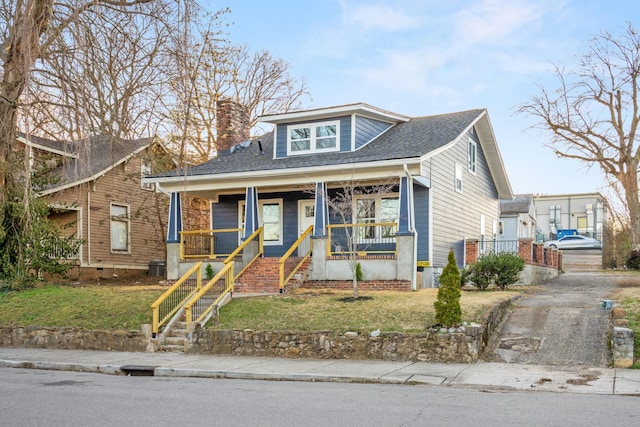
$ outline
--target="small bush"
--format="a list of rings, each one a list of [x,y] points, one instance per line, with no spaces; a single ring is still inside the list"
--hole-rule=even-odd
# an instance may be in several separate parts
[[[524,268],[525,264],[523,259],[513,253],[490,253],[480,257],[476,263],[470,266],[465,276],[465,283],[471,283],[482,290],[486,289],[491,283],[503,290],[506,290],[508,286],[518,281],[520,274]]]
[[[356,281],[360,282],[361,281],[363,280],[363,276],[361,264],[358,262],[356,265]]]
[[[214,270],[211,264],[207,264],[206,268],[205,269],[205,275],[207,280],[209,281],[215,277]]]
[[[625,263],[625,265],[628,269],[639,270],[640,270],[640,250],[632,250],[629,255]]]
[[[461,277],[459,269],[457,267],[453,249],[448,254],[448,263],[440,276],[440,287],[437,294],[437,299],[434,303],[435,313],[435,322],[446,327],[450,327],[461,323],[462,314],[460,305],[461,289]]]

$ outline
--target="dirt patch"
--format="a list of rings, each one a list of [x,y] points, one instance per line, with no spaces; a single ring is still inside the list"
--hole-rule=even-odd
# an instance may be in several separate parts
[[[591,385],[587,383],[597,380],[599,377],[595,375],[587,374],[583,374],[579,376],[581,378],[571,379],[567,380],[566,382],[567,384],[576,385]]]

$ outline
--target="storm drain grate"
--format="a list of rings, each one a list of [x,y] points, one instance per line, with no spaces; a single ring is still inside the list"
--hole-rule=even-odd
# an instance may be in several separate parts
[[[125,375],[130,376],[154,376],[154,371],[156,367],[155,366],[137,365],[125,365],[120,367],[120,369]]]

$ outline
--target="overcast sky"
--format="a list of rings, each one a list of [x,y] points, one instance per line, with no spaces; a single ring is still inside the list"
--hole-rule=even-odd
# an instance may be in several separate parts
[[[515,113],[515,107],[538,93],[537,84],[555,88],[551,73],[552,65],[571,67],[579,56],[587,52],[590,40],[603,30],[620,35],[629,21],[640,31],[640,0],[476,0],[402,0],[235,0],[230,2],[229,29],[231,42],[248,44],[253,50],[267,50],[291,64],[291,75],[306,79],[313,101],[304,107],[315,108],[362,102],[408,116],[434,115],[478,108],[487,108],[514,193],[558,194],[596,192],[607,193],[602,174],[595,168],[589,169],[580,162],[557,158],[545,145],[545,136],[529,129],[532,119]],[[225,6],[218,1],[204,0],[211,10]]]

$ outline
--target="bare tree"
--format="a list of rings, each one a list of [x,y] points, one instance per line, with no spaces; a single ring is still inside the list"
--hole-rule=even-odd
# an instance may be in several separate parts
[[[340,187],[333,196],[327,198],[330,215],[337,219],[345,227],[340,227],[341,232],[332,234],[331,240],[328,244],[342,249],[336,252],[345,253],[351,272],[353,288],[353,298],[358,299],[358,277],[357,272],[359,260],[359,252],[365,252],[376,240],[387,239],[392,239],[395,235],[396,230],[389,226],[376,225],[376,210],[383,211],[381,219],[382,223],[397,222],[398,209],[397,198],[388,198],[387,201],[397,201],[389,206],[376,206],[377,203],[384,203],[382,198],[393,190],[394,185],[386,182],[373,185],[361,183],[353,177],[342,182]]]
[[[225,36],[224,16],[229,10],[222,10],[208,18],[206,24],[202,24],[194,13],[192,26],[176,39],[176,47],[173,52],[177,66],[171,81],[176,104],[169,111],[169,118],[174,124],[171,138],[176,151],[181,153],[181,158],[190,157],[190,161],[199,162],[206,161],[215,153],[216,131],[216,102],[223,98],[232,99],[246,107],[250,116],[248,126],[255,127],[258,116],[269,113],[290,111],[300,107],[304,99],[309,95],[304,81],[298,81],[290,75],[290,65],[284,61],[274,59],[269,52],[264,51],[252,54],[248,46],[231,46]]]
[[[640,123],[640,108],[638,96],[640,80],[640,37],[630,23],[623,35],[617,38],[606,32],[597,35],[592,41],[588,53],[581,57],[576,69],[572,70],[556,67],[555,74],[558,84],[553,91],[540,86],[540,94],[518,108],[519,112],[533,116],[539,122],[534,126],[549,133],[551,137],[548,145],[558,156],[580,160],[591,166],[597,165],[609,179],[620,184],[630,220],[631,240],[636,248],[640,243],[640,202],[638,190],[638,169],[640,162],[640,145],[637,140],[638,127]]]
[[[86,14],[79,17],[70,27],[70,31],[52,43],[49,54],[40,61],[34,69],[26,97],[30,101],[23,117],[28,119],[20,126],[26,131],[55,139],[62,138],[77,140],[96,134],[110,135],[126,139],[155,135],[159,120],[156,115],[165,82],[165,71],[168,67],[165,49],[172,22],[165,20],[160,11],[166,10],[162,4],[156,3],[157,12],[147,14],[127,14],[108,9],[98,15]]]
[[[3,261],[2,276],[25,277],[28,260],[33,258],[26,249],[30,248],[44,237],[37,235],[38,227],[32,228],[33,224],[38,225],[47,219],[42,216],[42,210],[32,204],[28,149],[21,155],[16,136],[18,117],[22,105],[24,92],[29,83],[33,70],[37,63],[48,55],[54,42],[64,36],[65,32],[83,15],[110,9],[129,10],[152,0],[88,0],[84,2],[55,2],[51,0],[1,0],[0,5],[0,35],[2,39],[0,50],[0,60],[2,64],[2,74],[0,78],[0,224],[0,249]],[[25,248],[24,242],[31,246]]]

